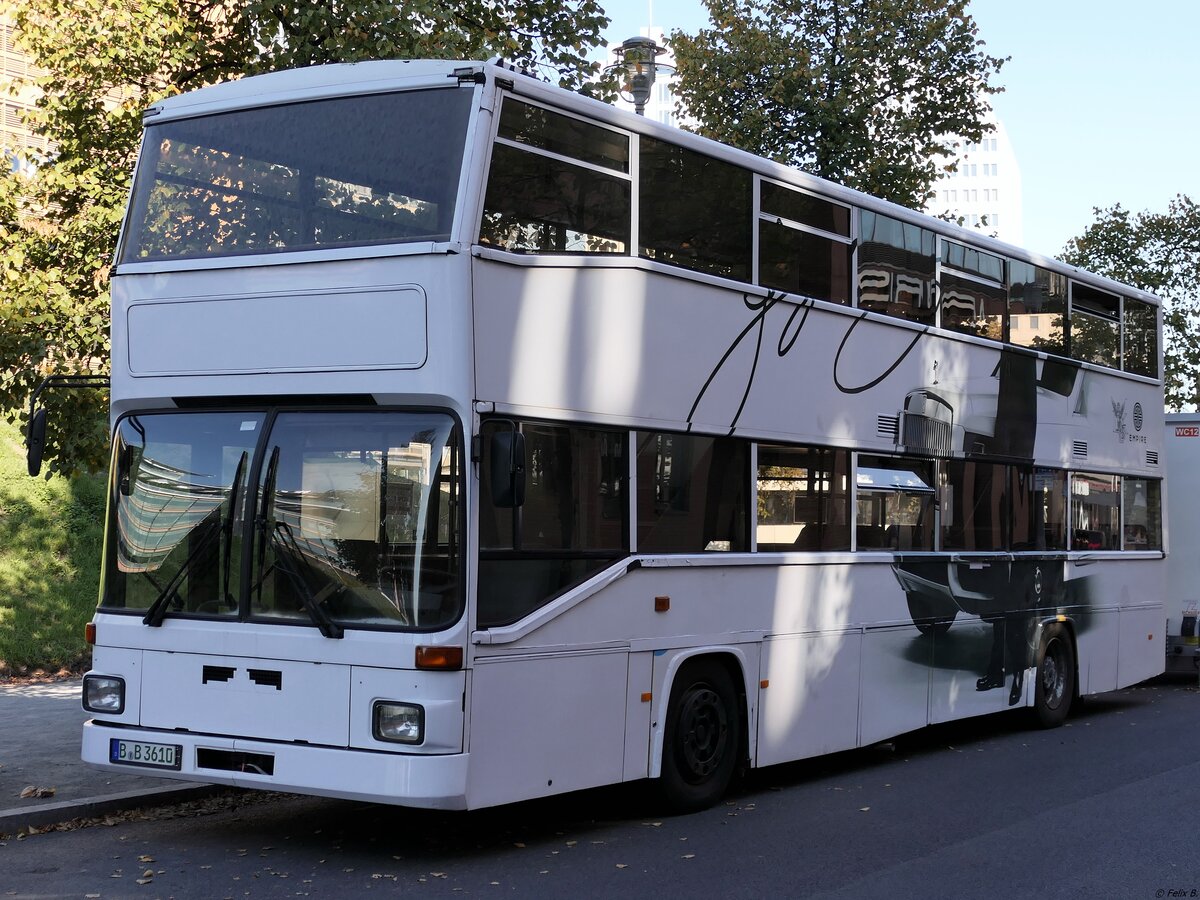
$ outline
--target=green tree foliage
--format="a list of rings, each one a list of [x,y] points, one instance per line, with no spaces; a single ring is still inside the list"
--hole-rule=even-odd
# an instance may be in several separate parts
[[[570,88],[605,93],[595,82],[600,66],[587,58],[608,22],[597,0],[405,0],[399,3],[374,0],[247,0],[69,0],[0,0],[17,25],[19,45],[45,73],[35,80],[42,93],[31,125],[54,143],[55,152],[38,163],[33,176],[0,176],[0,407],[12,422],[23,418],[29,393],[44,374],[107,370],[109,297],[107,277],[140,137],[142,110],[166,96],[246,75],[324,63],[396,58],[482,59],[497,55]],[[53,396],[47,447],[47,472],[97,468],[105,464],[104,398],[80,391]]]
[[[1167,409],[1178,410],[1200,403],[1200,272],[1200,205],[1185,195],[1177,195],[1163,213],[1144,212],[1133,214],[1119,205],[1106,209],[1095,208],[1096,221],[1066,245],[1062,258],[1069,263],[1157,294],[1164,300],[1164,345]]]
[[[930,195],[932,182],[942,173],[955,138],[977,141],[992,128],[983,121],[990,108],[986,98],[1002,89],[988,83],[1005,61],[985,54],[974,20],[966,13],[967,0],[704,0],[712,26],[692,36],[676,30],[669,39],[677,61],[681,106],[698,121],[700,134],[801,168],[825,178],[912,207],[920,207]]]

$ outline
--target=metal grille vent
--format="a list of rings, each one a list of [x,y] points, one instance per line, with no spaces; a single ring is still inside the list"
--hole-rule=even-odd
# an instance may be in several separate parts
[[[1148,465],[1158,466],[1159,462],[1159,455],[1157,451],[1146,451],[1146,461]]]
[[[893,441],[897,439],[899,434],[899,416],[877,416],[877,437],[893,439]]]
[[[951,455],[952,428],[951,423],[919,415],[905,413],[903,421],[903,445],[910,450],[920,450],[935,456],[947,457]]]
[[[1084,441],[1073,441],[1073,457],[1077,459],[1086,459],[1088,456],[1088,444]]]

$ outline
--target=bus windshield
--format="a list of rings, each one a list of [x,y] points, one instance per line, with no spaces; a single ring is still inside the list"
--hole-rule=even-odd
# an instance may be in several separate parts
[[[164,616],[211,617],[315,625],[328,637],[340,637],[346,627],[430,630],[452,624],[461,615],[459,510],[461,469],[458,432],[452,419],[444,413],[375,411],[284,412],[240,411],[126,416],[118,425],[103,608],[143,613],[147,624],[160,625]]]
[[[449,88],[337,98],[249,109],[147,125],[120,258],[121,263],[267,253],[449,239],[472,95],[470,90]]]

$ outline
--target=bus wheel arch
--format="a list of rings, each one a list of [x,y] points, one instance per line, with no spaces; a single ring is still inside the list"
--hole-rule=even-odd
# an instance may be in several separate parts
[[[710,807],[720,800],[748,759],[748,721],[746,692],[741,660],[729,652],[714,652],[690,656],[680,662],[672,680],[664,713],[660,768],[657,787],[660,798],[671,811],[681,813],[698,811]]]
[[[1045,728],[1057,727],[1065,721],[1079,693],[1078,660],[1074,630],[1066,621],[1052,621],[1042,625],[1035,655],[1033,713],[1038,724]]]

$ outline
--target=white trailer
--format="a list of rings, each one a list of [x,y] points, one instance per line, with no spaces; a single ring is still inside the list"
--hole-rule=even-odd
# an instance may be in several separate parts
[[[1167,645],[1166,672],[1171,673],[1200,674],[1200,630],[1197,625],[1200,602],[1200,473],[1200,413],[1169,414],[1166,418],[1164,445],[1168,475],[1168,497],[1165,501],[1168,526],[1167,590],[1165,600]]]

